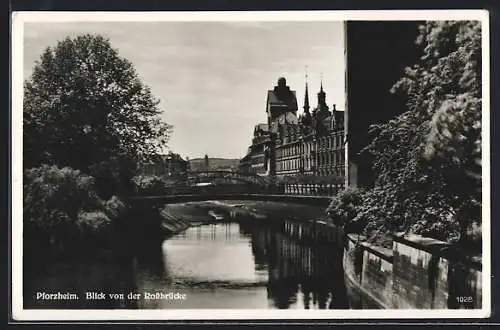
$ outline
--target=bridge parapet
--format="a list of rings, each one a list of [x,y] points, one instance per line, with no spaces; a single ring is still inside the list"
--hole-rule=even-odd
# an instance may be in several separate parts
[[[221,193],[216,194],[214,193],[207,193],[205,194],[196,194],[174,195],[155,196],[135,197],[130,198],[127,200],[145,202],[150,201],[161,201],[166,204],[173,204],[177,203],[190,202],[214,200],[246,200],[263,201],[284,202],[289,203],[304,204],[313,206],[326,207],[330,204],[331,198],[327,196],[310,196],[292,195],[276,194],[254,193],[231,193],[227,194]]]

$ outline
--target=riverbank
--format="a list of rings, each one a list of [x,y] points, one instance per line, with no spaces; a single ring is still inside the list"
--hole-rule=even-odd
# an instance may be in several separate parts
[[[193,226],[224,221],[236,217],[250,217],[255,219],[273,221],[281,221],[285,220],[297,222],[324,221],[327,219],[323,208],[312,206],[282,202],[254,201],[237,200],[225,201],[217,201],[191,202],[165,205],[161,211],[161,229],[168,235],[173,235]]]

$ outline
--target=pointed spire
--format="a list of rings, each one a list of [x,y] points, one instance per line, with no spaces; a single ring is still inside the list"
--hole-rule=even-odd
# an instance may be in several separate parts
[[[318,104],[317,109],[319,112],[328,111],[328,107],[326,103],[326,94],[323,89],[323,73],[321,73],[320,90],[317,95],[318,97]]]
[[[305,87],[304,106],[303,106],[305,114],[309,112],[309,105],[308,88],[308,80],[307,65],[306,67],[306,71],[305,78],[306,82]]]
[[[326,94],[323,89],[323,73],[321,73],[320,84],[320,91],[318,93],[318,103],[323,103],[325,102],[325,98]]]

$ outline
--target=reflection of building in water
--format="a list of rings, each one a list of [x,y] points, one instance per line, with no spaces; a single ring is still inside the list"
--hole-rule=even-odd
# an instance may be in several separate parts
[[[292,304],[302,305],[306,308],[333,309],[331,308],[342,309],[348,308],[340,255],[338,248],[334,246],[318,248],[304,243],[298,243],[279,231],[274,231],[262,226],[254,230],[252,237],[252,249],[257,267],[259,263],[268,263],[268,294],[277,308],[287,308]]]
[[[203,225],[189,228],[183,232],[171,238],[171,239],[176,240],[215,240],[220,241],[237,240],[241,239],[240,230],[239,224],[235,223],[219,223],[215,224]]]

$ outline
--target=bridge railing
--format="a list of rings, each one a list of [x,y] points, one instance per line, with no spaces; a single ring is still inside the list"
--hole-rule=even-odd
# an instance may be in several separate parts
[[[295,195],[318,196],[334,196],[345,188],[343,184],[285,184],[283,190],[285,194]]]
[[[268,186],[268,187],[256,185],[244,184],[239,185],[237,184],[216,184],[218,185],[196,186],[188,186],[166,187],[165,191],[166,195],[187,195],[191,194],[195,195],[200,194],[214,194],[218,193],[229,194],[234,193],[238,194],[247,193],[253,193],[257,194],[261,193],[270,194],[284,194],[284,187],[274,186]]]
[[[280,184],[268,185],[246,184],[214,184],[203,186],[184,185],[170,186],[165,188],[165,195],[187,195],[210,194],[215,194],[219,193],[226,194],[230,194],[234,193],[239,194],[243,193],[258,194],[289,195],[318,196],[333,196],[345,188],[340,184]]]

